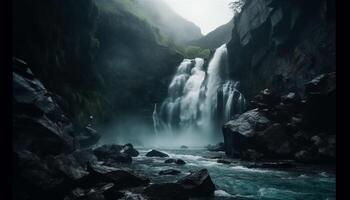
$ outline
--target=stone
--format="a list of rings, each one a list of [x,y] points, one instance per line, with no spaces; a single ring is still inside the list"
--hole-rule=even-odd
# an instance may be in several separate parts
[[[178,165],[184,165],[187,163],[181,159],[176,159],[175,163]]]
[[[161,170],[159,173],[159,175],[176,175],[182,173],[180,171],[173,169],[169,169],[165,170]]]
[[[188,146],[184,145],[180,145],[182,146],[179,148],[184,149],[188,149]]]
[[[134,149],[132,144],[128,143],[130,144],[125,144],[122,149],[121,152],[122,153],[123,153],[132,157],[136,157],[140,154],[139,153],[136,149]]]
[[[121,152],[123,148],[123,146],[119,145],[111,144],[113,145],[104,145],[97,148],[93,150],[98,160],[103,161],[109,164],[109,165],[113,165],[115,163],[131,163],[132,161],[132,160],[131,156]]]
[[[153,184],[149,186],[144,190],[143,194],[149,198],[149,199],[156,200],[188,200],[189,198],[187,192],[181,184],[175,183],[164,183],[162,184]]]
[[[210,177],[209,173],[207,169],[201,169],[201,170],[193,172],[177,181],[177,183],[183,186],[187,192],[190,197],[206,197],[211,196],[213,195],[216,188]]]
[[[87,126],[86,126],[83,131],[78,135],[76,136],[76,140],[78,140],[78,142],[81,148],[84,148],[89,147],[97,143],[99,140],[101,136],[96,130],[91,127]]]
[[[226,160],[220,159],[219,160],[218,158],[217,163],[226,164],[231,164],[231,162]]]
[[[146,153],[146,156],[149,157],[168,157],[170,156],[162,152],[155,150],[151,150],[150,152]]]
[[[223,151],[225,150],[224,145],[225,144],[221,142],[219,143],[214,145],[210,145],[210,144],[206,146],[207,150],[210,151]]]

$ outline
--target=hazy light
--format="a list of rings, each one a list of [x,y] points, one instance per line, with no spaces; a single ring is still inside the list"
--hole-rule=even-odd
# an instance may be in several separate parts
[[[224,24],[231,20],[233,16],[233,11],[229,7],[229,3],[233,0],[163,0],[176,12],[186,19],[194,23],[201,28],[203,34],[206,34],[219,26]]]

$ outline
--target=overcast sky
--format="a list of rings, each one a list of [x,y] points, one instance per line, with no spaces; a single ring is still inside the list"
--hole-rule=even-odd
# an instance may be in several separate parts
[[[233,13],[228,4],[232,0],[163,0],[176,12],[188,20],[194,23],[201,28],[203,34],[206,34],[219,26],[224,24],[228,22],[233,17]]]

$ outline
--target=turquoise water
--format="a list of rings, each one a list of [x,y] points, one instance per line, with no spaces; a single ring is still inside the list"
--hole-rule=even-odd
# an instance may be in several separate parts
[[[152,183],[174,182],[185,175],[189,174],[189,170],[196,170],[204,168],[208,169],[210,175],[217,188],[214,199],[281,199],[285,200],[300,199],[313,199],[318,200],[335,199],[336,183],[335,173],[320,169],[315,167],[297,167],[296,169],[288,170],[249,169],[243,166],[242,162],[233,159],[230,165],[216,163],[216,159],[210,159],[203,157],[209,153],[206,149],[202,148],[191,149],[158,149],[170,155],[170,157],[183,159],[187,164],[182,166],[171,164],[165,164],[164,161],[168,158],[153,158],[145,157],[145,153],[152,149],[150,148],[137,148],[141,154],[138,157],[134,158],[131,167],[135,172],[146,175],[150,178]],[[162,176],[158,175],[158,171],[171,168],[179,170],[183,173],[173,176]]]

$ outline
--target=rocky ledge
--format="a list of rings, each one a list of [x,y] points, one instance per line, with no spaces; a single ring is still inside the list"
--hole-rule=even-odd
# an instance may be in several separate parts
[[[329,73],[320,75],[313,79],[305,85],[305,92],[303,96],[293,92],[281,95],[270,89],[265,89],[255,96],[250,103],[250,109],[237,118],[226,123],[222,128],[224,136],[224,146],[226,154],[232,157],[248,160],[285,159],[293,159],[299,162],[321,164],[334,164],[336,159],[335,148],[336,143],[335,120],[336,73]]]

